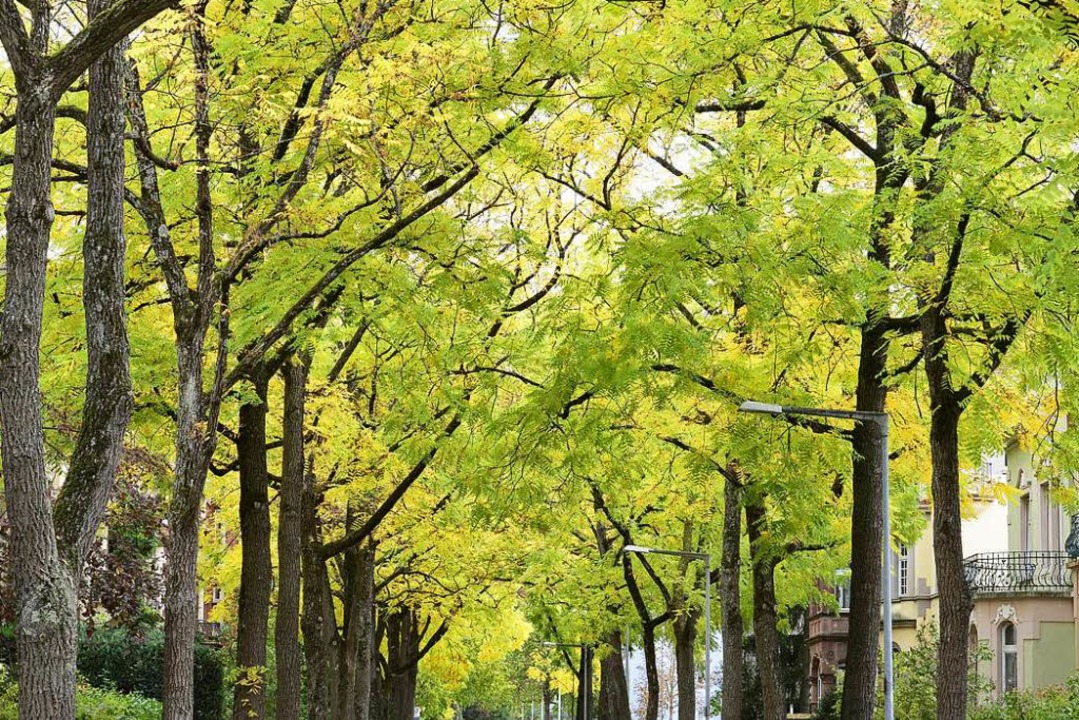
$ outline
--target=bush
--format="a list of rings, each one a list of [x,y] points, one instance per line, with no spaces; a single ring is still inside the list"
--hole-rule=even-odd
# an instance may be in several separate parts
[[[1063,685],[1031,691],[1021,691],[1009,693],[1000,702],[982,706],[970,715],[970,720],[1079,720],[1079,676],[1074,676]]]
[[[162,709],[160,703],[155,700],[136,694],[124,694],[117,691],[93,687],[80,681],[76,696],[76,720],[156,720],[161,717]],[[5,666],[0,665],[0,720],[17,720],[17,684]]]
[[[114,688],[122,692],[139,694],[160,700],[163,693],[163,637],[160,632],[149,633],[145,638],[134,638],[122,629],[100,630],[92,636],[82,641],[79,652],[79,671],[91,685],[101,688]],[[224,692],[224,673],[222,659],[217,649],[198,643],[195,654],[195,720],[219,720],[222,716]]]
[[[819,701],[817,710],[814,716],[814,720],[840,720],[841,692],[838,688],[833,688],[826,693]]]
[[[163,692],[163,634],[159,631],[152,631],[141,637],[135,637],[122,628],[99,630],[91,636],[81,638],[78,659],[78,671],[90,687],[141,695],[145,698],[161,700]],[[219,720],[223,717],[224,701],[224,668],[222,654],[212,647],[198,642],[195,654],[195,720]],[[14,631],[10,625],[0,625],[0,666],[5,665],[13,669],[4,671],[10,685],[15,684],[10,676],[15,667]],[[89,720],[97,720],[96,716],[85,716]],[[7,720],[1,713],[0,720]]]
[[[81,684],[76,695],[76,720],[158,720],[163,710],[159,701],[136,694],[126,694],[113,690],[109,690]]]
[[[10,624],[0,624],[0,665],[5,665],[10,668],[15,664],[16,658],[16,644],[14,626]]]

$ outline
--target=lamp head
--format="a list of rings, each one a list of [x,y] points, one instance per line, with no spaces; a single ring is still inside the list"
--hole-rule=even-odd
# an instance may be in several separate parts
[[[759,414],[765,414],[773,416],[783,415],[783,406],[776,404],[764,403],[753,401],[744,401],[739,408],[739,412]]]
[[[628,545],[623,548],[624,552],[633,553],[650,553],[654,551],[653,548],[651,548],[635,545]]]

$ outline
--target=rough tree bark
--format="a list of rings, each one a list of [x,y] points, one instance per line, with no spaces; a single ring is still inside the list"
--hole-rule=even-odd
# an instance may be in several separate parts
[[[61,50],[49,54],[53,33],[49,3],[32,3],[29,33],[14,2],[0,1],[0,37],[15,76],[17,102],[12,184],[6,214],[6,284],[0,333],[0,445],[5,477],[5,494],[11,529],[12,567],[18,605],[17,651],[20,665],[19,718],[73,718],[78,617],[76,599],[77,579],[111,493],[132,403],[124,316],[123,147],[122,81],[123,49],[116,46],[133,29],[166,7],[166,2],[127,0],[115,4],[94,0],[88,4],[89,24]],[[91,69],[87,130],[88,162],[87,229],[84,238],[84,300],[88,365],[83,418],[67,476],[54,509],[50,503],[50,483],[45,469],[39,357],[49,238],[54,215],[50,194],[52,151],[57,101],[86,68]]]
[[[194,288],[189,285],[185,268],[174,248],[160,194],[156,164],[150,149],[151,138],[146,118],[137,68],[131,65],[128,74],[128,113],[135,144],[140,187],[138,210],[145,223],[154,255],[167,287],[173,315],[178,381],[172,497],[167,511],[168,530],[165,540],[166,557],[164,603],[165,636],[163,666],[163,720],[191,720],[194,712],[194,649],[197,631],[197,562],[202,493],[215,446],[228,349],[227,287],[217,277],[209,166],[209,151],[212,129],[209,119],[209,51],[202,22],[196,21],[189,27],[196,68],[195,97],[197,255],[197,272]],[[204,348],[215,313],[217,318],[217,348],[212,380],[208,388],[204,385]],[[197,17],[205,12],[205,4],[193,8]]]
[[[949,671],[938,673],[937,682],[938,705],[937,716],[939,720],[960,720],[966,716],[968,651],[970,619],[973,602],[963,571],[963,549],[961,531],[961,513],[959,464],[958,427],[961,410],[948,381],[946,369],[933,367],[947,362],[946,354],[934,352],[934,357],[926,356],[925,361],[933,409],[930,434],[932,464],[933,520],[935,562],[940,599],[940,634],[937,660]],[[935,334],[935,320],[930,319],[925,321],[927,339]]]
[[[278,596],[274,638],[276,655],[277,701],[277,713],[279,720],[299,720],[302,678],[302,659],[299,638],[299,615],[301,580],[300,560],[302,551],[300,518],[304,478],[304,427],[307,366],[304,362],[293,360],[286,363],[284,370],[284,402],[282,478],[278,501]]]
[[[774,580],[775,558],[762,547],[766,521],[764,499],[748,493],[745,505],[747,532],[749,536],[752,571],[754,615],[753,620],[757,664],[762,688],[763,704],[763,720],[782,720],[786,717],[784,685],[780,668],[780,656],[777,609]]]
[[[853,432],[852,445],[853,449],[851,545],[854,550],[851,559],[851,597],[845,685],[842,706],[842,720],[871,720],[873,713],[878,663],[878,650],[880,630],[882,542],[880,439],[876,427],[870,423],[859,423]],[[882,381],[889,344],[883,327],[876,321],[867,321],[862,330],[856,399],[857,410],[884,412],[887,390]]]
[[[593,650],[591,646],[586,645],[581,648],[577,675],[579,682],[578,702],[575,707],[575,720],[591,720],[595,715],[595,711],[593,695]]]
[[[334,624],[334,613],[326,565],[320,555],[321,541],[318,519],[318,508],[321,501],[321,492],[309,467],[305,474],[301,511],[303,593],[302,594],[302,618],[303,646],[307,672],[306,699],[308,720],[327,720],[330,716],[330,673],[332,660],[336,654],[337,634]]]
[[[646,696],[644,712],[644,720],[657,720],[659,713],[659,678],[656,648],[655,629],[665,617],[658,620],[651,615],[637,581],[635,571],[629,554],[621,552],[621,561],[624,579],[633,604],[641,623],[642,631],[641,643],[645,658]],[[607,506],[601,489],[597,483],[590,483],[594,507],[604,515],[618,533],[624,546],[633,544],[632,537],[626,525],[618,521]]]
[[[233,720],[245,720],[265,717],[265,680],[269,609],[273,572],[270,548],[271,538],[266,447],[267,440],[266,431],[268,380],[267,373],[260,368],[255,371],[253,380],[254,398],[242,404],[239,411],[239,429],[237,446],[240,484],[239,510],[241,543],[241,577],[238,606],[236,664],[240,674],[234,687]]]
[[[353,622],[351,632],[355,638],[357,647],[354,690],[354,720],[371,720],[371,698],[377,670],[377,649],[374,642],[375,636],[374,617],[376,550],[373,542],[358,551]]]
[[[698,624],[702,616],[702,609],[690,603],[690,599],[683,590],[683,586],[680,582],[673,595],[673,601],[670,606],[672,611],[674,636],[679,720],[694,720],[697,713],[696,696],[697,682],[697,668],[695,658],[695,646],[698,633]],[[699,567],[699,561],[683,557],[679,565],[680,576],[684,578],[687,572],[693,572],[693,587],[700,587],[698,579],[704,577]],[[692,552],[696,550],[693,540],[695,523],[686,519],[683,523],[682,552]],[[705,582],[710,582],[710,578],[704,578]]]
[[[646,695],[646,699],[644,716],[645,720],[658,720],[659,712],[659,678],[655,631],[655,627],[650,618],[644,621],[642,632],[642,647],[645,657]]]
[[[336,673],[340,683],[334,710],[334,720],[366,720],[370,717],[371,695],[374,669],[374,599],[375,547],[370,543],[361,547],[353,548],[346,552],[342,563],[344,579],[344,638],[339,648],[339,655]]]
[[[673,625],[675,645],[676,675],[678,702],[678,720],[694,720],[697,714],[696,705],[696,667],[695,648],[698,624],[701,616],[700,610],[694,607],[685,607],[676,612]]]
[[[381,704],[384,714],[380,720],[411,720],[415,704],[418,664],[413,660],[420,653],[420,640],[415,612],[407,608],[392,610],[386,618],[387,655],[385,659],[385,671],[382,678]]]
[[[622,639],[620,630],[612,630],[602,641],[603,649],[600,664],[599,720],[629,720],[630,716],[629,690],[622,655]],[[613,549],[608,527],[601,519],[592,524],[601,557],[607,562],[613,555],[617,563],[617,553],[611,553]],[[608,603],[607,610],[615,618],[621,609],[617,603]]]
[[[603,654],[600,660],[600,685],[598,705],[598,716],[600,720],[630,720],[629,691],[623,662],[621,633],[617,630],[610,633],[603,641]]]
[[[724,498],[724,518],[719,578],[722,620],[722,659],[723,671],[722,694],[722,720],[740,720],[742,714],[744,657],[743,652],[744,620],[742,615],[740,587],[741,545],[742,486],[730,477],[725,479]]]

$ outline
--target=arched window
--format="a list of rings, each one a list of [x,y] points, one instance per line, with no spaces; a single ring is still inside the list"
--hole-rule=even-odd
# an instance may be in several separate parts
[[[812,700],[815,705],[819,703],[824,694],[823,678],[821,670],[821,662],[819,657],[814,657],[811,666],[811,678],[814,684],[814,691]]]
[[[1005,622],[1000,627],[1001,693],[1007,693],[1016,690],[1018,686],[1018,648],[1016,626],[1010,622]]]

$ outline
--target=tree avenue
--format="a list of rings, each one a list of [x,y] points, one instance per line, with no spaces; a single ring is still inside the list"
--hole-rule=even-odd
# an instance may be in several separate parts
[[[1022,489],[980,471],[987,459],[1019,447],[1062,512],[1079,510],[1077,441],[1066,420],[1077,404],[1078,211],[1076,13],[1065,3],[866,0],[851,2],[432,0],[85,0],[0,0],[0,168],[5,227],[0,244],[0,718],[411,720],[415,717],[783,720],[795,711],[853,720],[882,717],[881,600],[884,558],[925,538],[932,579],[931,650],[902,659],[901,694],[924,656],[920,694],[897,698],[896,718],[1011,718],[1025,699],[999,706],[1007,666],[984,662],[971,638],[973,595],[962,528],[986,501],[1018,502]],[[845,666],[833,699],[809,685],[812,613],[845,616]],[[739,413],[744,401],[889,413],[890,507],[882,507],[881,438],[871,424]]]

